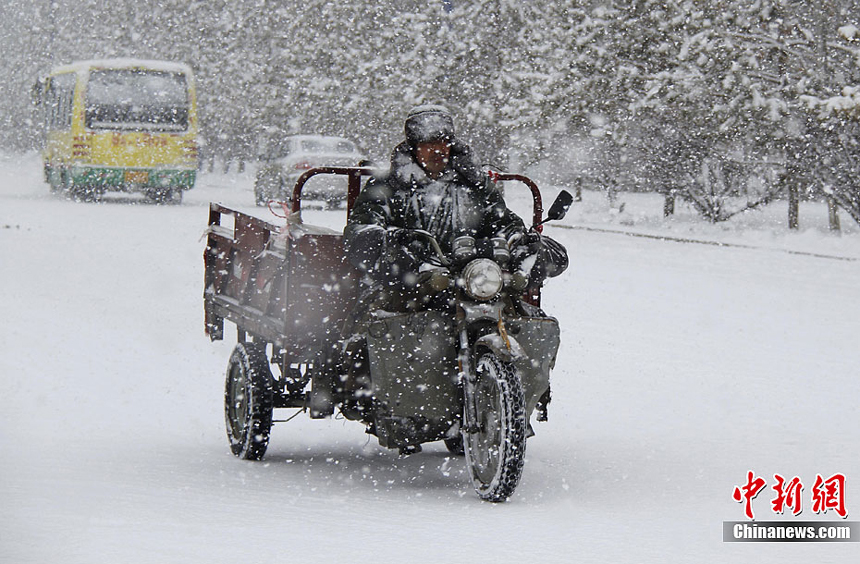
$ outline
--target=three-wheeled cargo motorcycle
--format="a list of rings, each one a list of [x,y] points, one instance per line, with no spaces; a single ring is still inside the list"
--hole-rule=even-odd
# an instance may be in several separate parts
[[[464,456],[477,495],[487,501],[504,501],[512,495],[522,474],[527,437],[533,433],[529,419],[546,420],[550,394],[550,374],[559,345],[559,324],[540,310],[540,286],[529,285],[527,276],[510,268],[510,252],[504,239],[477,241],[470,237],[459,237],[448,257],[429,233],[417,230],[410,234],[436,251],[431,268],[422,272],[416,294],[395,311],[375,308],[372,297],[361,293],[359,272],[346,261],[341,233],[301,222],[301,194],[305,181],[317,174],[344,175],[348,180],[347,214],[351,211],[360,190],[361,179],[375,171],[361,167],[325,167],[308,170],[295,184],[285,225],[279,226],[214,203],[210,205],[204,292],[206,332],[212,340],[224,339],[224,319],[236,324],[238,341],[228,361],[225,390],[225,420],[232,453],[241,458],[258,461],[267,449],[275,408],[296,408],[317,419],[332,416],[336,409],[347,419],[362,422],[381,445],[411,455],[425,443],[442,440],[450,452]],[[500,174],[497,181],[520,181],[531,190],[534,206],[532,229],[539,231],[545,221],[562,219],[573,198],[563,190],[544,219],[539,187],[524,175]]]

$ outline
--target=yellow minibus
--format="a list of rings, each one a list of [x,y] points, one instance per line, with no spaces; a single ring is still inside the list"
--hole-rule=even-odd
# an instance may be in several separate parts
[[[189,65],[169,62],[122,59],[79,61],[55,68],[34,86],[35,101],[40,110],[44,131],[43,158],[45,177],[53,192],[63,191],[76,198],[88,199],[108,191],[139,192],[158,202],[180,203],[183,191],[194,187],[198,165],[198,124],[194,78]]]

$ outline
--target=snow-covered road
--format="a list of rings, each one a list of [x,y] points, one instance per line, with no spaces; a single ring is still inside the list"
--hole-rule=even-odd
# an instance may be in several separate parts
[[[563,345],[554,375],[550,422],[538,424],[529,444],[523,482],[508,504],[486,504],[474,497],[462,459],[450,457],[441,444],[406,459],[381,448],[354,421],[297,419],[275,427],[265,461],[241,462],[230,454],[223,428],[223,373],[232,342],[209,343],[202,330],[202,239],[210,199],[254,212],[249,175],[205,175],[181,206],[128,205],[129,198],[112,198],[99,204],[70,202],[48,195],[33,155],[0,158],[0,398],[0,563],[369,561],[376,562],[851,562],[860,557],[860,544],[723,544],[722,521],[743,520],[743,507],[731,497],[751,469],[768,483],[753,504],[757,519],[839,519],[833,512],[813,514],[811,492],[815,476],[846,475],[848,520],[860,520],[860,361],[860,262],[785,253],[785,249],[860,259],[860,234],[851,229],[840,239],[814,229],[791,235],[776,228],[752,233],[635,217],[609,227],[747,244],[755,248],[705,246],[560,227],[546,230],[570,249],[572,268],[545,288],[544,307],[561,320]],[[804,511],[799,518],[775,515],[770,508],[775,474],[802,478]],[[602,226],[601,201],[588,195],[562,224]],[[339,213],[308,210],[305,221],[337,225]]]

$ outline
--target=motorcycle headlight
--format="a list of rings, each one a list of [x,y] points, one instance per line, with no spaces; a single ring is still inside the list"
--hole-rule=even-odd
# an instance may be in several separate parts
[[[487,301],[497,296],[501,290],[503,285],[503,279],[501,267],[497,263],[489,259],[483,258],[470,261],[463,270],[462,275],[464,285],[464,289],[467,295],[476,300],[483,301]]]

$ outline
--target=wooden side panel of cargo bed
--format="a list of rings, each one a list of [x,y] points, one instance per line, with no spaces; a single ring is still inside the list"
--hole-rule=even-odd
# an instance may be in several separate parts
[[[287,293],[287,313],[285,331],[287,348],[300,355],[304,349],[316,349],[325,341],[328,334],[332,338],[338,338],[344,320],[354,305],[358,289],[358,272],[346,261],[341,235],[306,235],[293,241],[289,255],[289,267]]]

